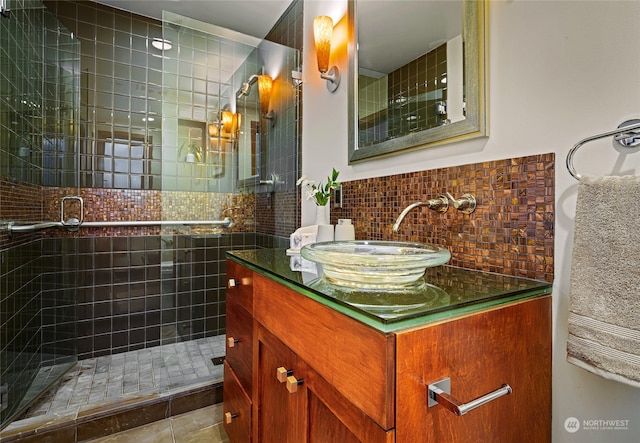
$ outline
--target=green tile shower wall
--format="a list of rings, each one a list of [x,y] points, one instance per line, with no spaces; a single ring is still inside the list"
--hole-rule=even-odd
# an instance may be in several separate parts
[[[78,344],[79,358],[86,358],[222,334],[225,330],[225,250],[255,247],[256,241],[254,234],[234,234],[230,235],[196,235],[128,236],[84,238],[79,239],[78,330]]]

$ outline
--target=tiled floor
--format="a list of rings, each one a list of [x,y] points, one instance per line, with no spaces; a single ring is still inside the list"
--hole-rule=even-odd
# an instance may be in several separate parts
[[[222,404],[217,404],[143,426],[96,439],[89,440],[90,443],[128,443],[132,442],[141,443],[223,443],[229,442],[222,423]]]
[[[22,419],[37,417],[48,414],[62,415],[67,411],[93,404],[101,404],[112,399],[157,393],[208,380],[222,379],[223,366],[212,363],[212,357],[224,356],[225,350],[225,335],[172,344],[80,361],[69,371],[23,415]]]
[[[72,442],[84,435],[83,441],[105,435],[112,429],[124,429],[136,426],[136,422],[149,423],[138,431],[131,429],[133,437],[105,441],[172,442],[227,442],[221,423],[222,404],[212,410],[208,405],[221,401],[221,387],[216,388],[223,379],[223,365],[213,363],[213,357],[223,357],[225,352],[225,335],[186,342],[174,343],[157,347],[80,361],[34,403],[20,419],[14,421],[0,432],[0,440],[37,442],[44,441]],[[171,412],[188,411],[199,407],[203,409],[165,419]],[[134,432],[155,436],[150,440],[145,440]],[[42,440],[37,435],[50,436]]]

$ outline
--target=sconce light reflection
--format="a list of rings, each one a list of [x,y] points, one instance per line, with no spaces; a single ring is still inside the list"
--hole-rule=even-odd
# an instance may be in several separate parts
[[[321,78],[327,80],[327,89],[331,92],[335,92],[339,86],[340,80],[340,74],[337,66],[329,67],[329,62],[331,50],[331,41],[333,30],[333,20],[327,16],[319,16],[314,19],[313,25],[314,31],[314,41],[317,59],[318,69],[321,74]]]
[[[208,124],[208,134],[211,140],[211,146],[218,146],[218,139],[235,140],[237,136],[241,120],[241,115],[238,113],[233,113],[227,109],[220,112],[220,117],[219,121]]]
[[[231,111],[222,111],[221,114],[221,124],[223,132],[223,134],[229,134],[232,132],[233,114]]]
[[[275,114],[273,110],[269,111],[269,108],[273,85],[273,79],[268,75],[263,74],[258,76],[258,90],[260,106],[262,117],[271,121],[272,128],[275,124]]]

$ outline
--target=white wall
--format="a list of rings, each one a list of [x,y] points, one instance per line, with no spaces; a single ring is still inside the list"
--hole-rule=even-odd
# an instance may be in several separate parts
[[[347,8],[344,0],[322,1],[305,0],[305,33],[302,173],[316,180],[324,179],[334,167],[341,172],[342,181],[550,152],[556,152],[556,217],[554,303],[553,442],[640,442],[640,390],[596,376],[565,362],[565,350],[569,278],[577,184],[564,167],[566,155],[571,146],[583,138],[611,130],[628,118],[640,118],[640,1],[492,1],[490,8],[489,79],[490,83],[489,138],[464,142],[354,165],[347,165],[347,86],[345,81],[334,94],[328,92],[319,77],[313,51],[312,20],[315,15],[332,15],[335,24]],[[575,156],[575,167],[581,173],[601,175],[618,173],[633,174],[640,170],[640,152],[621,157],[609,140],[585,145]],[[564,430],[564,422],[569,416],[584,420],[614,419],[629,420],[629,431],[583,430],[571,434]],[[303,220],[308,224],[313,217],[311,204],[303,202]],[[345,77],[347,66],[345,55],[341,52],[335,60]],[[337,24],[338,38],[347,30],[345,18]]]

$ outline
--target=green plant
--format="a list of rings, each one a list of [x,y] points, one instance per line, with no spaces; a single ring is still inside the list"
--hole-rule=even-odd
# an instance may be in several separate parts
[[[201,146],[200,146],[194,141],[184,141],[179,149],[178,155],[180,159],[186,160],[188,154],[193,154],[196,163],[202,162],[202,155],[203,151]]]
[[[328,204],[332,190],[337,188],[341,185],[337,180],[340,172],[332,168],[332,173],[329,177],[328,175],[326,185],[320,182],[317,186],[314,181],[309,179],[305,176],[300,177],[296,184],[298,186],[304,187],[308,188],[306,195],[307,200],[313,200],[317,206],[325,206]]]

